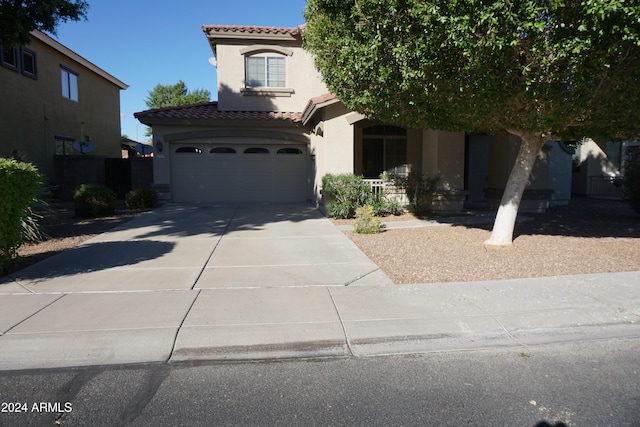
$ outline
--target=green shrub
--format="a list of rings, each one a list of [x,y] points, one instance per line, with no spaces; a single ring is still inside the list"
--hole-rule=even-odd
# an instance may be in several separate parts
[[[50,237],[39,223],[39,220],[43,218],[42,214],[49,209],[49,205],[44,200],[37,198],[27,210],[21,221],[22,227],[23,240],[30,243],[41,242],[49,239]]]
[[[113,215],[115,212],[115,206],[116,194],[105,186],[98,184],[82,184],[75,189],[73,196],[75,211],[76,216],[93,218],[91,217],[97,217]]]
[[[329,216],[339,218],[349,218],[353,217],[357,208],[370,201],[372,195],[370,186],[364,182],[362,177],[352,174],[326,174],[322,179],[322,183],[323,195],[326,200],[326,208]]]
[[[374,208],[370,205],[366,204],[356,209],[356,219],[353,226],[356,233],[363,234],[375,234],[379,233],[380,228],[381,224],[380,219],[374,215]]]
[[[409,211],[415,214],[421,214],[430,210],[433,197],[440,179],[439,177],[426,175],[419,172],[411,172],[405,177],[400,177],[389,174],[389,178],[399,188],[404,189],[409,200]]]
[[[41,181],[41,177],[34,165],[0,157],[0,273],[4,271],[15,259],[17,255],[17,250],[23,240],[22,221],[28,213],[29,208],[36,197]]]
[[[387,197],[382,190],[377,196],[373,195],[372,196],[368,203],[372,206],[374,214],[379,217],[382,217],[390,215],[399,215],[403,213],[403,208],[395,197]]]
[[[147,189],[133,190],[129,192],[125,195],[125,200],[126,204],[129,209],[145,209],[152,208],[156,207],[157,201],[157,192],[150,188],[145,188]]]
[[[625,166],[624,181],[625,195],[633,209],[638,213],[640,213],[640,148],[636,148],[629,153],[629,157]]]

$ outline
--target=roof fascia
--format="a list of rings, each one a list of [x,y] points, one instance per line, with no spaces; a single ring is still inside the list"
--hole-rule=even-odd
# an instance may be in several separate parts
[[[299,33],[295,35],[288,33],[264,33],[248,32],[226,31],[218,31],[203,24],[202,30],[207,38],[210,46],[214,55],[217,56],[216,46],[219,42],[236,40],[242,42],[250,41],[252,40],[258,42],[280,42],[284,41],[289,42],[301,42],[301,37]]]
[[[297,128],[302,126],[302,122],[296,122],[284,119],[197,119],[175,118],[149,118],[136,116],[136,118],[142,123],[149,126],[158,125],[158,126],[167,125],[206,126],[227,127],[281,127],[285,126]]]
[[[37,31],[33,31],[29,33],[35,38],[46,44],[69,58],[87,68],[96,74],[102,77],[123,90],[127,89],[129,85],[123,82],[84,58],[73,51],[42,32]]]
[[[305,110],[301,118],[301,122],[306,126],[316,113],[323,108],[341,102],[336,98],[316,104],[311,103]]]

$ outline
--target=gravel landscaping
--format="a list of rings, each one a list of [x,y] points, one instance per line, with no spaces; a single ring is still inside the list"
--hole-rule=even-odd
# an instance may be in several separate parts
[[[492,224],[474,225],[436,225],[418,228],[388,229],[377,235],[360,235],[350,231],[343,231],[365,253],[397,284],[487,280],[560,275],[633,271],[640,271],[640,217],[623,201],[574,197],[569,206],[552,208],[546,214],[526,214],[528,221],[518,222],[514,243],[510,248],[488,249],[482,244],[489,236]],[[76,218],[71,204],[54,204],[41,222],[52,239],[37,244],[25,244],[18,250],[21,258],[18,264],[5,274],[11,273],[59,252],[73,247],[97,235],[145,213],[147,211],[130,211],[122,204],[117,206],[116,215],[110,217],[91,219]],[[416,219],[411,214],[384,218],[382,223]],[[352,224],[352,220],[331,220],[337,225]]]
[[[626,202],[617,200],[601,200],[576,197],[571,201],[570,206],[553,208],[544,214],[526,214],[528,221],[521,221],[516,226],[514,243],[511,247],[496,249],[487,248],[482,244],[490,235],[492,224],[466,226],[460,225],[444,225],[402,229],[389,229],[376,235],[359,235],[352,231],[345,231],[346,235],[384,271],[397,284],[407,284],[470,281],[630,271],[640,271],[640,216],[631,209]],[[414,219],[410,214],[399,217],[383,218],[383,222]],[[348,224],[352,221],[332,220],[337,224]]]

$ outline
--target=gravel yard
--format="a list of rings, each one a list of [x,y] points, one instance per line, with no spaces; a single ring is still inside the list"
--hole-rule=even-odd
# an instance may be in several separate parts
[[[533,220],[517,223],[515,233],[516,237],[511,248],[487,249],[482,243],[489,237],[492,224],[471,226],[451,225],[431,226],[419,228],[390,229],[376,235],[361,235],[351,231],[345,231],[346,235],[384,271],[397,284],[472,281],[577,274],[635,271],[640,270],[640,217],[623,201],[574,198],[569,206],[552,208],[545,214],[527,214]],[[383,222],[414,219],[410,214],[399,217],[383,218]],[[334,220],[335,224],[348,224],[352,221]]]
[[[640,270],[640,215],[633,212],[626,202],[615,200],[601,200],[575,197],[569,207],[555,207],[545,214],[526,214],[532,220],[518,223],[513,247],[499,249],[486,249],[482,243],[489,237],[492,224],[470,226],[446,225],[387,230],[377,235],[360,235],[350,231],[344,232],[397,284],[469,281]],[[116,216],[93,219],[75,218],[71,204],[56,204],[41,221],[52,239],[40,243],[23,245],[19,250],[21,260],[8,274],[80,243],[146,212],[130,211],[122,204],[117,207]],[[383,222],[416,219],[411,214],[383,218]],[[351,224],[352,220],[331,220],[337,225]]]

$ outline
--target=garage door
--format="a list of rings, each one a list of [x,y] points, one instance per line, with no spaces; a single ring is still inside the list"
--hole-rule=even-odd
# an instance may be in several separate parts
[[[307,198],[307,149],[305,145],[240,145],[172,144],[172,176],[173,200],[177,202],[304,202]]]

